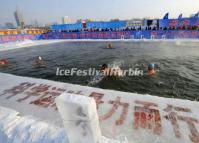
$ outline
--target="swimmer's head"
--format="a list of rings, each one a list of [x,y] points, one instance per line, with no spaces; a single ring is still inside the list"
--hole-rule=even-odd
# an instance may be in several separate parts
[[[155,68],[155,64],[154,63],[150,63],[148,66],[148,75],[152,76],[156,74]]]
[[[38,56],[38,60],[42,60],[42,57],[40,56]]]
[[[107,64],[103,64],[101,67],[101,70],[104,70],[108,68]]]
[[[148,66],[148,70],[154,70],[155,68],[155,64],[154,63],[150,63]]]
[[[3,59],[1,60],[0,61],[0,65],[7,65],[8,64],[8,60],[7,59]]]
[[[112,48],[112,44],[110,42],[108,45],[108,48]]]

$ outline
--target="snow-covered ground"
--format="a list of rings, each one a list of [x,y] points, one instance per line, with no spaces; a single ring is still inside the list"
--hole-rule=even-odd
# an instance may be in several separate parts
[[[60,42],[64,42],[66,40],[27,40],[23,41],[19,41],[13,42],[8,43],[0,44],[0,51],[4,51],[16,49],[22,48],[26,48],[34,46],[43,45],[51,44]]]
[[[8,43],[0,44],[0,51],[4,51],[16,49],[22,48],[26,48],[34,46],[50,44],[61,42],[76,42],[80,41],[95,42],[112,42],[116,41],[127,42],[175,42],[176,44],[180,44],[182,42],[193,42],[197,44],[199,43],[199,39],[57,39],[53,40],[30,40],[20,41],[12,42]]]
[[[95,88],[46,80],[15,76],[8,74],[0,73],[0,106],[6,108],[14,109],[15,111],[19,112],[20,116],[12,115],[12,121],[18,120],[20,118],[29,120],[34,123],[33,119],[39,121],[38,124],[43,124],[50,128],[55,126],[60,133],[60,135],[56,134],[54,139],[50,136],[55,130],[46,133],[51,140],[49,141],[62,137],[63,133],[62,131],[64,127],[61,117],[56,107],[55,100],[57,97],[63,93],[71,93],[85,96],[94,97],[97,105],[97,110],[100,122],[100,128],[103,136],[117,140],[122,140],[127,139],[129,143],[199,143],[199,103],[195,101],[177,99],[165,98],[148,95],[144,95],[133,93],[129,93],[110,90],[106,90]],[[8,123],[6,118],[1,118],[0,130],[1,136],[18,137],[14,133],[18,132],[14,122]],[[28,135],[34,136],[35,135],[31,128],[26,127],[26,124],[21,124],[21,127],[28,130]],[[27,135],[22,134],[21,138]],[[19,123],[23,122],[15,122]]]
[[[20,114],[20,113],[14,110],[7,108],[1,107],[0,105],[0,143],[70,143],[67,138],[67,136],[64,130],[64,128],[59,128],[45,122],[40,119],[30,116],[24,116]],[[124,140],[113,140],[102,136],[100,138],[100,142],[98,143],[128,143]]]
[[[24,116],[22,115],[18,112],[14,110],[6,108],[0,106],[0,143],[49,143],[67,143],[67,138],[66,138],[64,130],[55,126],[49,124],[34,117],[30,116]]]

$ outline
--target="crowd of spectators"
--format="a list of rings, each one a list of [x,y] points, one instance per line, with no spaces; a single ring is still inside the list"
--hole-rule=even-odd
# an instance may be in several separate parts
[[[73,32],[85,32],[83,31],[92,32],[101,32],[116,31],[136,31],[140,30],[138,31],[144,30],[142,31],[153,30],[199,30],[199,26],[192,26],[184,27],[186,26],[178,27],[143,27],[139,26],[141,27],[134,27],[118,28],[106,28],[102,29],[98,28],[87,29],[87,28],[82,29],[66,30],[48,30],[48,32],[70,32],[68,33]]]

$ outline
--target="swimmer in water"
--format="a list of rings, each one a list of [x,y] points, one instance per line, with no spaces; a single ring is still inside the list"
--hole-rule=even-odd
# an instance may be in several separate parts
[[[0,60],[0,67],[3,66],[9,65],[8,64],[8,60],[7,59],[4,59]]]
[[[102,68],[100,69],[102,73],[106,76],[121,76],[121,69],[117,68],[118,69],[110,68],[106,65],[108,64],[104,64],[100,67]]]
[[[148,75],[152,76],[156,74],[155,65],[156,64],[150,63],[148,66]]]
[[[111,43],[109,43],[107,47],[108,49],[112,49],[113,47]]]
[[[38,56],[35,60],[36,65],[40,66],[45,64],[44,63],[44,62],[41,56]]]
[[[101,72],[107,71],[108,69],[108,68],[107,64],[104,64],[102,65],[100,71],[101,69]]]

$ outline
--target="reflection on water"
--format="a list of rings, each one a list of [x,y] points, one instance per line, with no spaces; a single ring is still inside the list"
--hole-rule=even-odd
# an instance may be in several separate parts
[[[185,98],[193,100],[199,99],[199,43],[197,42],[112,42],[114,49],[106,49],[108,43],[104,42],[70,42],[68,43],[59,43],[51,45],[46,45],[23,49],[14,50],[0,53],[0,58],[8,58],[10,63],[8,67],[1,68],[0,71],[17,75],[33,77],[78,84],[85,85],[97,77],[79,77],[75,76],[69,77],[65,77],[55,76],[57,67],[66,69],[73,68],[86,69],[91,68],[95,68],[99,69],[101,65],[105,63],[111,65],[118,66],[122,69],[134,68],[136,67],[147,72],[147,65],[150,63],[155,63],[157,71],[156,75],[152,77],[146,75],[137,77],[135,76],[131,77],[127,76],[121,77],[104,77],[91,86],[109,89],[113,89],[122,91],[135,92],[145,94],[149,94],[161,96],[172,97]],[[35,66],[34,62],[36,56],[42,56],[45,61],[46,66],[40,67]]]

